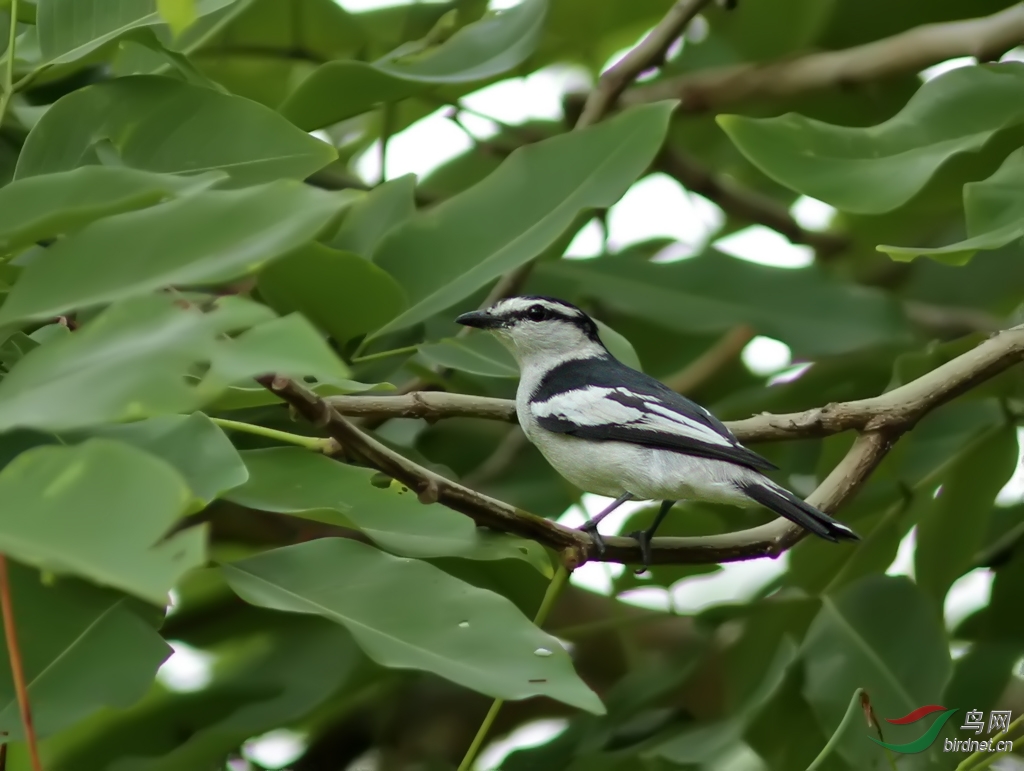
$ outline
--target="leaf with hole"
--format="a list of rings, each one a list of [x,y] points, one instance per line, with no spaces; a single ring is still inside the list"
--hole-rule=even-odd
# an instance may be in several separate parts
[[[575,674],[568,654],[556,639],[536,627],[505,597],[469,585],[425,562],[391,556],[366,545],[345,539],[328,538],[278,549],[223,566],[228,583],[247,602],[277,610],[320,615],[344,625],[369,657],[388,668],[425,670],[492,697],[516,700],[542,695],[599,715],[605,711],[599,697]]]

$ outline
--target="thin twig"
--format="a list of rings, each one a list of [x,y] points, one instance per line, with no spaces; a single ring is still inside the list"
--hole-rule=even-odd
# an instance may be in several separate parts
[[[849,239],[843,235],[804,229],[783,205],[770,198],[740,185],[725,177],[718,175],[694,159],[678,150],[666,146],[655,162],[655,167],[675,179],[685,188],[706,198],[720,206],[728,215],[763,225],[778,232],[795,244],[804,244],[813,248],[818,258],[827,259],[843,251],[849,244]]]
[[[635,87],[621,95],[621,104],[625,106],[673,98],[682,100],[677,112],[698,113],[718,111],[727,105],[754,99],[775,99],[794,96],[825,88],[843,88],[905,73],[915,73],[929,66],[955,57],[973,56],[982,61],[992,61],[1024,40],[1024,7],[1020,3],[987,17],[924,25],[900,33],[891,37],[843,50],[812,53],[802,57],[792,57],[769,63],[744,64],[703,70]]]
[[[691,362],[679,372],[665,379],[665,385],[677,392],[684,395],[692,393],[727,365],[738,357],[746,345],[757,334],[750,325],[741,324],[728,331],[707,350]]]
[[[6,555],[0,554],[0,607],[4,626],[6,643],[12,672],[12,677],[24,733],[28,748],[33,771],[44,771],[40,758],[37,739],[33,725],[27,686],[24,674],[23,662],[18,644]]]
[[[393,397],[359,396],[335,398],[329,404],[301,385],[284,377],[263,377],[259,381],[316,425],[323,425],[346,451],[361,456],[368,464],[415,490],[424,502],[439,502],[474,519],[480,525],[530,538],[559,551],[565,564],[572,567],[588,559],[635,564],[643,558],[635,538],[604,537],[607,547],[602,557],[595,556],[590,536],[496,500],[443,477],[401,456],[358,429],[339,413],[440,418],[450,414],[446,409],[454,403],[459,415],[469,415],[474,398],[482,407],[478,416],[510,420],[515,408],[512,402],[442,393],[427,393]],[[1024,324],[1000,333],[910,383],[879,396],[781,416],[763,415],[729,424],[740,440],[788,439],[826,435],[852,429],[862,432],[850,450],[807,500],[822,511],[832,513],[857,492],[896,440],[925,414],[1019,362],[1024,352]],[[781,518],[761,526],[729,534],[683,538],[654,538],[650,558],[653,564],[709,564],[779,555],[807,535],[804,530]]]
[[[677,0],[665,16],[643,40],[620,60],[602,74],[596,87],[588,97],[576,125],[577,129],[595,124],[613,109],[626,88],[644,71],[661,64],[674,41],[679,38],[689,23],[711,0]]]

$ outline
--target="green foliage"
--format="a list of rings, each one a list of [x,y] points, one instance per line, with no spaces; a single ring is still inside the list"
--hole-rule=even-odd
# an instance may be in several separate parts
[[[858,544],[803,540],[762,580],[736,589],[729,566],[687,563],[605,576],[611,597],[581,588],[588,570],[549,607],[566,553],[490,528],[376,471],[365,457],[326,438],[322,421],[293,414],[264,384],[285,375],[321,396],[427,388],[506,399],[515,394],[516,362],[491,336],[453,324],[507,280],[521,293],[561,296],[593,313],[606,346],[620,359],[684,391],[725,419],[810,410],[899,388],[972,350],[997,329],[1020,323],[1024,266],[1024,64],[999,60],[1015,7],[1007,0],[742,0],[734,10],[709,3],[665,61],[653,61],[608,116],[577,132],[584,81],[565,88],[561,115],[510,125],[464,97],[484,87],[501,104],[580,67],[592,75],[662,20],[671,0],[528,0],[495,12],[485,0],[410,2],[353,13],[332,0],[17,0],[0,2],[0,553],[7,559],[15,634],[46,771],[217,771],[240,768],[254,737],[285,728],[305,743],[291,770],[456,768],[493,697],[508,700],[488,738],[511,734],[537,719],[565,719],[564,732],[503,760],[506,771],[772,771],[893,769],[858,707],[845,724],[853,693],[865,689],[888,742],[912,741],[928,726],[885,723],[927,703],[961,710],[942,735],[964,739],[956,720],[969,709],[1023,711],[1024,503],[996,497],[1017,471],[1024,382],[1020,366],[987,376],[912,425],[838,514],[863,537]],[[511,425],[485,420],[358,419],[359,428],[414,463],[536,516],[557,517],[582,498]],[[658,171],[722,208],[722,227],[681,246],[663,237],[622,244],[620,199]],[[361,179],[359,157],[395,160],[393,137],[431,114],[469,134],[467,149],[419,178]],[[849,432],[756,446],[780,468],[775,479],[805,496],[832,473],[854,440]],[[766,511],[681,500],[658,535],[699,538],[755,527],[770,520]],[[757,223],[818,251],[808,267],[777,268],[768,240],[754,262],[714,242]],[[0,719],[10,771],[30,770],[7,641],[0,645]],[[739,357],[751,334],[781,341],[804,370],[771,383]],[[976,23],[979,63],[925,81],[906,68],[964,54],[964,33],[932,25],[999,12]],[[156,673],[174,647],[209,658],[205,680],[190,690]],[[978,569],[991,571],[992,588],[962,620],[951,601]],[[962,758],[936,750],[892,759],[906,771],[951,771]],[[562,256],[587,222],[605,225],[605,241],[590,260]],[[807,194],[838,209],[829,224],[795,223],[790,205]],[[635,607],[629,595],[676,596],[674,613]],[[829,66],[806,70],[809,51],[838,53]],[[649,525],[656,506],[632,514],[624,532]],[[688,210],[655,214],[672,233]],[[425,166],[437,149],[426,139],[416,147]],[[886,575],[897,556],[913,576]]]

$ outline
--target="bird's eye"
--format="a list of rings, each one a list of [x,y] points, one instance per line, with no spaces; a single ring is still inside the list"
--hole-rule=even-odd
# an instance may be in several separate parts
[[[529,307],[526,312],[526,315],[529,320],[536,322],[543,321],[547,315],[546,309],[541,305],[537,304]]]

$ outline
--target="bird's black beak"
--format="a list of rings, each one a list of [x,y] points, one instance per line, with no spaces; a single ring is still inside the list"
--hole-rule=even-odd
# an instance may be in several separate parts
[[[462,314],[455,319],[456,323],[467,326],[483,329],[494,329],[502,326],[504,322],[486,311],[479,311],[479,310]]]

